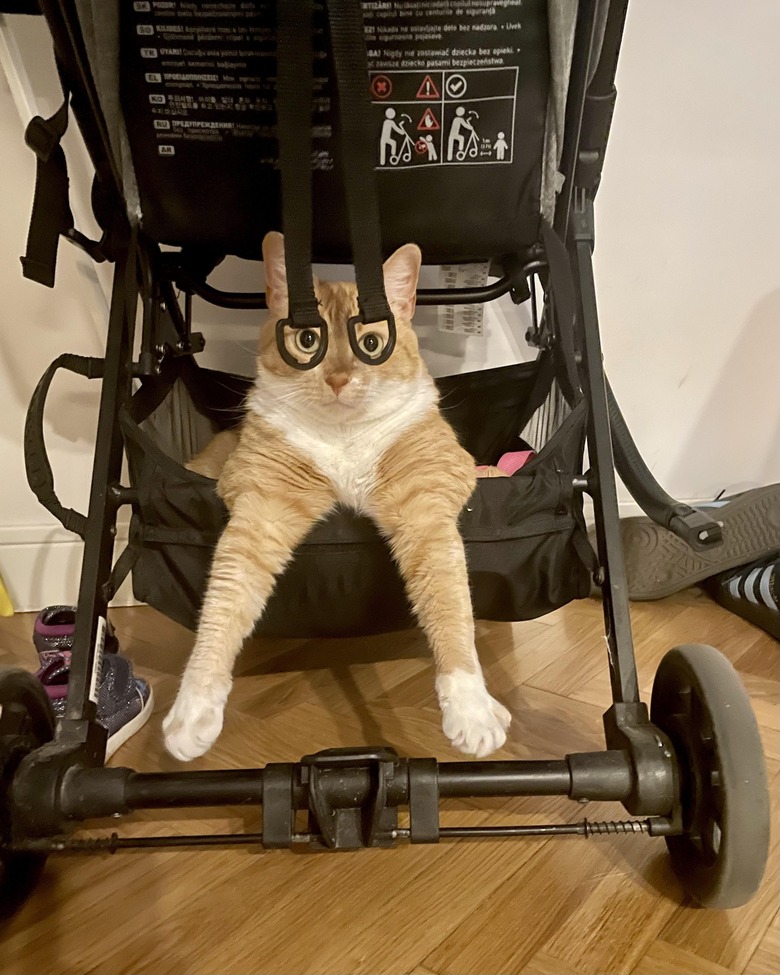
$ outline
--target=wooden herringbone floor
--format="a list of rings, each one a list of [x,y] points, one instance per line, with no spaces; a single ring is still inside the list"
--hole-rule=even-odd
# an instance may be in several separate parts
[[[747,907],[733,912],[708,912],[692,906],[671,874],[662,841],[640,836],[489,841],[334,855],[249,850],[177,851],[50,859],[39,891],[0,936],[0,968],[3,973],[364,973],[657,973],[776,975],[780,967],[777,820],[774,816],[771,860],[762,890]],[[244,650],[222,738],[196,768],[255,766],[331,746],[390,742],[404,754],[455,758],[441,735],[425,646],[418,633],[357,640],[258,642]],[[478,641],[491,689],[514,713],[504,757],[552,757],[602,747],[601,716],[609,698],[600,604],[586,600],[533,623],[515,625],[479,624]],[[780,645],[693,590],[659,603],[634,605],[634,616],[641,684],[648,693],[655,667],[666,649],[684,642],[710,642],[725,651],[747,683],[761,724],[774,798],[780,771]],[[152,720],[112,760],[143,770],[168,770],[177,766],[161,749],[160,720],[168,708],[193,637],[149,608],[115,610],[113,617],[123,648],[154,685],[157,706]],[[596,804],[583,808],[562,799],[451,802],[445,815],[447,823],[546,822],[578,818],[622,818],[622,808]],[[258,827],[255,811],[231,809],[220,819],[209,813],[151,812],[121,826],[128,831],[156,834]],[[0,621],[0,663],[35,665],[30,642],[31,615]]]

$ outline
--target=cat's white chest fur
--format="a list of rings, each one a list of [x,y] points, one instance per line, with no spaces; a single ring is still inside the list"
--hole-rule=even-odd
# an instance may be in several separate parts
[[[273,377],[257,384],[249,401],[249,407],[283,435],[286,441],[310,461],[334,486],[339,502],[361,513],[367,513],[381,458],[411,426],[418,422],[435,407],[437,400],[436,388],[429,376],[423,375],[409,382],[389,381],[382,383],[382,396],[350,411],[336,407],[297,409],[288,398],[280,395]]]

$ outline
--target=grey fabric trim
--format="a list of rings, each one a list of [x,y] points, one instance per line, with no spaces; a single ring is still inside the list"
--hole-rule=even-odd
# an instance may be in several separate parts
[[[549,223],[553,220],[556,198],[563,185],[563,177],[558,168],[560,164],[565,124],[566,101],[569,85],[578,7],[578,0],[547,0],[550,55],[550,89],[547,109],[541,195],[541,213]],[[596,17],[590,79],[595,72],[601,52],[609,7],[609,0],[599,0]]]
[[[130,149],[120,105],[119,88],[119,0],[74,0],[102,111],[106,122],[113,155],[122,177],[124,195],[131,224],[139,223],[141,218],[140,202]]]
[[[550,87],[547,110],[541,196],[541,213],[550,224],[553,219],[557,194],[562,186],[562,178],[558,170],[562,151],[566,104],[578,7],[578,0],[548,0],[548,23],[550,54]]]

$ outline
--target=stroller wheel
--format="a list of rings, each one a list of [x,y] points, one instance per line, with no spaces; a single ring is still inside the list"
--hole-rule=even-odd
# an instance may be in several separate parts
[[[9,795],[13,777],[22,759],[29,753],[52,739],[54,732],[54,718],[46,695],[41,685],[32,675],[21,669],[0,667],[0,919],[10,917],[31,892],[44,866],[46,854],[15,852],[6,848],[11,839],[12,828]]]
[[[683,833],[666,839],[673,867],[686,891],[702,905],[711,908],[732,908],[746,903],[759,887],[766,865],[769,841],[770,804],[763,752],[756,721],[745,688],[733,667],[720,652],[706,645],[685,645],[669,651],[662,660],[654,680],[651,708],[652,722],[671,738],[678,760]]]

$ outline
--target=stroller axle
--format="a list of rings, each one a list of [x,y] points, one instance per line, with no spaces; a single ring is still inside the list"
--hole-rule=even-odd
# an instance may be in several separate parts
[[[630,825],[590,823],[542,826],[440,827],[439,810],[440,799],[561,795],[584,802],[590,799],[631,803],[637,778],[630,752],[622,750],[574,754],[562,760],[464,762],[440,763],[431,758],[405,759],[387,747],[330,749],[303,758],[297,763],[274,763],[258,769],[202,771],[143,774],[127,768],[83,767],[63,745],[51,744],[21,764],[12,793],[25,825],[24,838],[17,833],[18,849],[40,850],[88,849],[91,840],[62,840],[64,826],[89,819],[125,815],[140,809],[172,807],[263,806],[263,830],[259,840],[248,835],[187,838],[189,845],[262,842],[263,846],[283,848],[304,841],[333,850],[392,845],[395,839],[407,836],[412,843],[436,842],[441,838],[603,833],[636,831],[669,832],[670,826]],[[653,798],[631,804],[634,814],[663,817],[672,811],[672,787]],[[110,841],[117,848],[171,844],[178,838],[115,838]],[[652,776],[672,782],[671,756],[659,752]],[[42,804],[41,775],[58,783]],[[409,830],[399,829],[398,807],[409,808]],[[296,826],[296,812],[307,812],[307,826],[302,830]],[[59,760],[65,766],[61,775],[53,774]],[[109,838],[96,841],[102,849]]]

